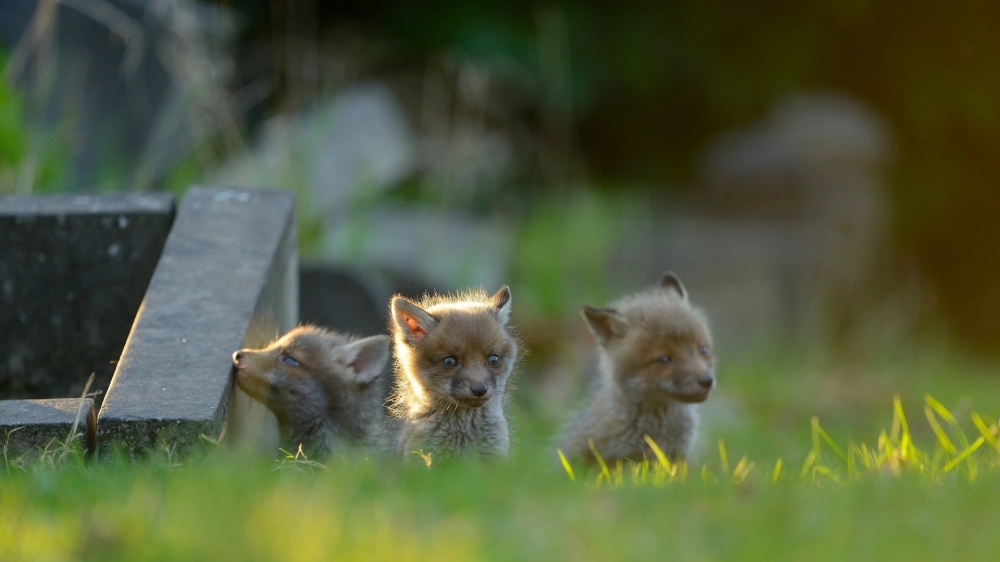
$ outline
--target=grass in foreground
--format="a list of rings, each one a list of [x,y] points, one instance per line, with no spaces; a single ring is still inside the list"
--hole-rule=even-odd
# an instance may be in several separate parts
[[[428,470],[420,460],[406,464],[359,456],[332,459],[321,465],[288,458],[275,465],[213,449],[187,459],[181,464],[164,452],[139,465],[112,460],[89,464],[60,450],[0,466],[0,560],[299,560],[322,559],[404,560],[803,559],[993,559],[1000,546],[1000,450],[995,419],[965,410],[957,415],[929,396],[916,409],[908,386],[900,399],[885,401],[883,427],[852,444],[841,437],[877,426],[860,405],[852,410],[865,419],[854,426],[838,418],[829,432],[808,415],[789,428],[803,438],[789,444],[782,455],[767,458],[766,451],[779,449],[768,430],[733,429],[721,423],[702,437],[712,446],[688,468],[657,458],[645,463],[590,469],[573,465],[571,478],[546,438],[553,421],[518,411],[519,442],[511,461],[495,463],[469,461],[440,463]],[[997,390],[993,379],[952,377],[942,386],[929,379],[914,379],[934,392],[949,395],[947,403],[962,403],[954,394],[990,398]],[[744,391],[734,409],[753,412],[759,400],[774,400],[773,392]],[[806,407],[798,398],[772,406],[792,413]],[[752,429],[759,416],[743,416]]]
[[[978,432],[971,442],[956,418],[938,401],[927,394],[924,411],[928,424],[937,439],[933,452],[921,449],[915,444],[899,396],[894,399],[893,408],[894,416],[890,432],[882,431],[873,446],[853,443],[839,444],[820,426],[818,416],[811,419],[812,446],[798,473],[798,478],[816,483],[845,484],[886,476],[898,478],[909,472],[936,483],[955,478],[973,483],[982,474],[988,477],[1000,477],[1000,447],[998,423],[985,421],[977,412],[971,412],[970,420]],[[672,463],[652,439],[645,436],[655,458],[638,463],[616,463],[611,468],[594,449],[598,467],[594,486],[661,486],[688,480],[690,471],[687,463]],[[705,484],[729,481],[738,486],[747,484],[757,465],[745,455],[731,466],[724,440],[718,442],[719,464],[715,468],[707,463],[701,465],[697,474]],[[775,484],[789,476],[783,459],[779,458],[767,472],[757,471],[758,481]],[[557,451],[561,463],[570,480],[576,481],[576,471],[561,451]]]

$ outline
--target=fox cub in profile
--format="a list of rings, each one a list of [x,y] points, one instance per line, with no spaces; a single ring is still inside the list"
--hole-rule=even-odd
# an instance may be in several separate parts
[[[583,307],[582,316],[598,344],[599,380],[590,403],[571,424],[562,441],[562,450],[567,456],[585,459],[588,463],[595,461],[590,445],[606,460],[654,458],[645,439],[647,434],[671,460],[682,460],[690,454],[697,434],[698,422],[697,404],[706,400],[715,384],[712,342],[704,315],[690,305],[685,287],[673,273],[667,273],[658,286],[620,299],[606,308]]]
[[[300,445],[309,456],[320,459],[342,444],[364,444],[375,438],[382,416],[383,385],[376,383],[389,357],[388,336],[380,335],[358,339],[318,327],[307,325],[295,328],[263,349],[242,349],[233,354],[235,383],[253,398],[267,406],[276,415],[285,441],[293,447]]]
[[[504,407],[508,382],[518,356],[518,342],[508,325],[511,303],[510,289],[505,286],[492,296],[480,290],[454,295],[425,296],[419,304],[398,295],[391,300],[391,328],[393,333],[396,377],[390,410],[401,422],[393,442],[396,453],[405,457],[417,451],[447,456],[476,451],[484,457],[506,456],[509,449],[509,433]]]

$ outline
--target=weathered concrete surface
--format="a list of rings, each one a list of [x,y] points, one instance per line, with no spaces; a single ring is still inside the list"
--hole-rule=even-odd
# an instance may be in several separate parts
[[[75,421],[79,419],[77,430],[83,437],[89,435],[93,429],[90,425],[95,402],[90,398],[80,399],[67,398],[62,399],[28,400],[10,400],[0,401],[0,448],[6,446],[8,459],[23,454],[31,450],[43,447],[55,440],[63,442],[67,439]],[[83,444],[87,449],[91,445],[85,437]]]
[[[295,325],[297,318],[297,261],[293,198],[288,192],[194,187],[185,195],[99,414],[98,443],[102,451],[115,447],[137,455],[163,442],[185,450],[202,435],[218,438],[224,425],[232,394],[231,352],[244,346],[259,346]]]
[[[132,194],[21,196],[0,196],[0,379],[0,399],[30,398],[34,399],[79,396],[90,373],[95,373],[94,389],[106,389],[172,223],[174,211],[173,198],[168,194]]]

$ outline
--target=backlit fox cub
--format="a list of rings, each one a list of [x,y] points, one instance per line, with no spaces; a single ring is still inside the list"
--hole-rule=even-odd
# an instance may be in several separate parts
[[[364,444],[375,438],[383,416],[381,404],[384,386],[375,383],[387,362],[389,354],[388,336],[380,335],[357,339],[318,327],[306,325],[297,327],[263,349],[242,349],[233,354],[235,383],[254,399],[263,403],[276,415],[285,440],[294,450],[301,444],[305,453],[312,458],[322,458],[342,444]]]
[[[518,342],[508,326],[511,303],[510,290],[505,286],[492,296],[480,290],[454,295],[425,296],[419,304],[397,295],[390,304],[396,365],[395,386],[390,410],[401,422],[393,443],[396,453],[406,457],[417,451],[447,456],[468,452],[477,452],[485,457],[506,456],[509,449],[509,433],[504,407],[508,382],[518,356]]]
[[[655,458],[645,440],[647,434],[671,460],[680,460],[689,456],[696,437],[698,425],[697,403],[706,401],[715,383],[712,341],[704,315],[690,305],[685,287],[674,274],[668,272],[657,287],[619,299],[606,308],[583,307],[582,316],[597,341],[600,378],[590,403],[571,424],[562,441],[561,449],[567,456],[595,461],[588,441],[605,460],[630,459],[636,461]]]

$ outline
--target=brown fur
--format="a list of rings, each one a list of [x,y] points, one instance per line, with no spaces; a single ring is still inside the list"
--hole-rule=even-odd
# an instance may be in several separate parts
[[[505,287],[492,296],[480,290],[456,295],[426,296],[419,304],[396,295],[391,302],[391,328],[393,332],[396,367],[395,385],[390,410],[401,422],[393,441],[397,454],[407,457],[417,451],[445,456],[472,451],[487,456],[506,456],[509,449],[509,430],[503,407],[510,376],[518,357],[518,341],[507,324],[511,304],[509,288]],[[496,356],[496,365],[490,365],[490,356]],[[456,362],[452,367],[447,364],[451,358]]]
[[[381,402],[383,395],[382,386],[376,383],[388,359],[388,337],[383,335],[358,339],[313,326],[299,326],[263,349],[243,349],[233,354],[235,383],[253,398],[263,403],[276,415],[286,443],[296,449],[300,444],[310,457],[323,457],[342,444],[357,444],[367,442],[375,436],[382,413]],[[291,365],[286,357],[294,360]]]
[[[706,400],[715,383],[711,337],[703,314],[689,304],[686,291],[676,276],[667,273],[660,285],[646,291],[620,299],[604,309],[585,307],[582,312],[585,322],[597,340],[600,376],[595,392],[588,405],[576,418],[565,433],[561,449],[568,456],[595,461],[588,441],[593,440],[594,447],[605,460],[654,458],[643,436],[649,435],[672,460],[685,459],[690,453],[697,435],[698,419],[696,403]]]

